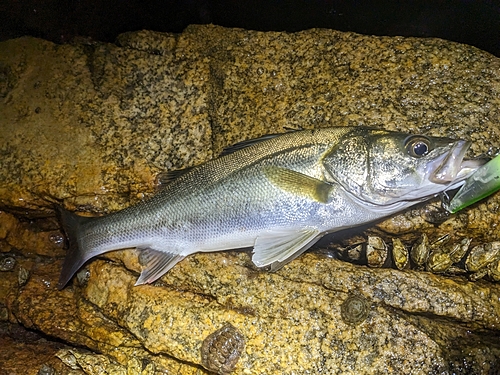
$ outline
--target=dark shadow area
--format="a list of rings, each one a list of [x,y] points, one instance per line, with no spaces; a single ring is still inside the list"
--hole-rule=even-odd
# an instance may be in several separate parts
[[[29,35],[61,43],[72,41],[76,36],[112,43],[118,34],[128,31],[146,29],[164,32],[180,32],[190,24],[204,24],[211,23],[222,26],[267,31],[287,31],[291,32],[313,28],[327,28],[373,35],[435,37],[470,44],[494,54],[500,57],[500,0],[471,1],[467,0],[408,1],[368,0],[203,0],[153,0],[149,1],[135,0],[120,1],[98,0],[1,0],[0,5],[0,40]]]

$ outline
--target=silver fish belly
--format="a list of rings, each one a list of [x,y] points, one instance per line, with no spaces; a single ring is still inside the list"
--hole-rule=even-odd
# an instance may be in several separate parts
[[[136,284],[153,282],[186,256],[194,253],[253,247],[252,261],[259,267],[268,266],[275,270],[296,257],[313,245],[323,234],[369,222],[392,214],[431,197],[447,189],[460,185],[479,166],[472,162],[462,163],[469,142],[399,133],[360,127],[340,127],[299,131],[270,137],[241,146],[236,151],[193,168],[170,183],[151,199],[107,216],[87,219],[61,209],[61,219],[71,244],[64,263],[59,283],[60,288],[64,287],[80,267],[92,257],[113,250],[135,247],[142,250],[147,263]]]

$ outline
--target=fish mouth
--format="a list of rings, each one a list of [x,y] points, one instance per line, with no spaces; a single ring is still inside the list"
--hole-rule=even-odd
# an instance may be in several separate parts
[[[481,166],[486,163],[486,159],[464,159],[466,153],[471,145],[470,141],[459,140],[455,142],[448,152],[438,157],[428,165],[430,171],[429,176],[430,181],[437,184],[452,184],[455,186],[459,186],[454,183],[461,183]]]

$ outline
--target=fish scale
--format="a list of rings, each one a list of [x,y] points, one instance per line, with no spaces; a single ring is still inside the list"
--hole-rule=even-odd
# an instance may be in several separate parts
[[[196,252],[224,250],[253,247],[253,261],[258,267],[271,266],[271,270],[276,270],[309,248],[324,234],[363,224],[392,214],[431,197],[454,186],[459,186],[477,167],[470,162],[463,168],[462,158],[470,143],[442,138],[433,138],[360,127],[334,127],[312,130],[306,130],[265,137],[262,141],[254,140],[238,145],[235,151],[191,169],[166,185],[160,192],[150,199],[110,215],[92,219],[82,218],[60,208],[62,222],[70,241],[70,247],[64,263],[59,284],[61,289],[85,262],[97,255],[114,250],[134,247],[143,252],[146,264],[136,284],[153,282],[185,257]]]

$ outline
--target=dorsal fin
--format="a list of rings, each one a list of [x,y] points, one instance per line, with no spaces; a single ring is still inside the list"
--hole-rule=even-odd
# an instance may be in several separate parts
[[[227,147],[223,149],[219,157],[225,156],[233,153],[237,151],[248,147],[253,145],[267,140],[272,139],[283,134],[284,133],[280,134],[271,134],[267,135],[257,138],[246,140]]]
[[[288,133],[303,130],[303,128],[293,129],[294,128],[284,127],[285,133],[276,133],[265,135],[260,137],[239,142],[231,146],[225,147],[222,151],[219,157],[231,154],[237,151],[253,145],[282,135]]]
[[[303,130],[302,128],[296,129],[289,128],[285,127],[285,133],[268,134],[261,137],[243,141],[227,147],[223,149],[219,157],[228,155],[245,148],[253,145],[279,136],[288,133]],[[169,184],[178,178],[195,168],[194,166],[181,169],[169,171],[161,172],[157,174],[156,181],[159,189]]]
[[[160,189],[164,187],[172,182],[181,176],[192,170],[195,167],[187,167],[182,169],[170,171],[161,172],[157,174],[156,179],[157,187]]]

